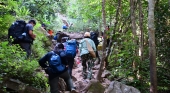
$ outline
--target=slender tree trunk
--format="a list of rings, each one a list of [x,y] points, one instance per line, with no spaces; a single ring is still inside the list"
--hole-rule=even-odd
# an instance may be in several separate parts
[[[155,4],[154,0],[148,0],[149,7],[148,16],[148,23],[149,39],[149,52],[150,68],[150,83],[151,81],[150,89],[150,93],[157,93],[157,80],[156,65],[156,51],[155,46],[156,48],[155,41],[155,34],[154,19],[154,10]]]
[[[135,20],[136,22],[135,17],[135,9],[134,0],[130,0],[130,10],[131,18],[132,30],[133,36],[136,36],[136,32],[137,26],[136,28],[136,24]]]
[[[135,0],[130,0],[130,13],[131,21],[131,25],[133,36],[133,42],[137,47],[137,41],[135,37],[137,37],[137,35],[136,30],[137,32],[136,20],[135,7]],[[134,59],[132,66],[133,66],[133,70],[137,78],[137,69],[136,71],[137,65],[137,61],[136,63]],[[135,52],[134,56],[138,56],[138,49],[137,48],[133,49],[135,50]]]
[[[143,14],[141,13],[143,13],[142,9],[142,5],[141,0],[139,0],[138,3],[139,7],[138,5],[139,11],[139,26],[140,30],[139,43],[140,43],[139,48],[139,54],[140,58],[139,69],[138,74],[140,73],[141,69],[141,65],[143,61],[143,53],[144,39],[143,26]],[[138,77],[140,79],[141,83],[143,83],[142,78],[141,74],[140,76],[139,74]]]
[[[102,58],[99,70],[98,71],[96,79],[100,81],[102,81],[101,77],[103,69],[104,63],[104,61],[106,57],[106,49],[105,51],[106,47],[106,16],[105,5],[106,1],[104,0],[102,0],[102,17],[103,25],[105,28],[103,35],[103,39],[104,37],[102,52],[103,50]]]
[[[136,19],[135,20],[136,16],[135,12],[136,8],[135,3],[137,1],[133,0],[130,0],[130,15],[131,21],[131,25],[133,36],[133,42],[136,46],[138,41],[135,37],[137,37],[137,33],[135,32],[137,32]],[[137,65],[137,61],[136,63],[134,59],[132,66],[133,66],[133,70],[137,78],[137,71],[139,70],[136,70],[138,63]],[[139,50],[138,48],[135,48],[135,52],[134,56],[138,56],[139,52],[138,54]]]
[[[106,52],[107,56],[106,55],[107,59],[110,54],[111,48],[111,47],[113,44],[113,38],[112,38],[115,33],[115,32],[117,29],[116,30],[117,27],[119,16],[120,11],[121,7],[121,1],[123,0],[119,0],[118,3],[117,9],[116,12],[115,21],[114,25],[113,30],[110,36],[110,40],[107,53]]]
[[[140,47],[139,54],[141,62],[143,61],[143,51],[144,39],[143,26],[143,16],[142,12],[143,13],[142,9],[142,5],[141,1],[143,0],[139,0],[139,20],[140,34],[140,42],[139,40],[140,44]]]

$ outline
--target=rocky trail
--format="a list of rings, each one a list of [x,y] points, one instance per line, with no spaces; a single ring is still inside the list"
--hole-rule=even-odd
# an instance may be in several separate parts
[[[74,83],[75,88],[76,86],[76,91],[79,93],[139,93],[141,92],[133,87],[125,85],[117,81],[111,81],[108,79],[107,78],[112,74],[109,71],[105,70],[104,71],[102,74],[102,82],[97,81],[96,79],[97,75],[100,65],[101,64],[96,64],[99,62],[97,62],[98,60],[95,61],[94,63],[95,63],[92,69],[92,78],[91,80],[85,79],[84,80],[82,74],[82,70],[81,59],[78,57],[75,58],[75,63],[72,74],[73,75],[72,79]],[[65,93],[69,93],[68,91],[66,92],[62,92]]]
[[[94,66],[92,68],[92,78],[91,80],[85,79],[83,79],[82,72],[82,68],[81,61],[80,57],[76,56],[75,60],[75,64],[73,68],[72,75],[73,76],[72,79],[77,92],[78,93],[142,93],[137,89],[133,87],[129,86],[128,86],[119,82],[115,80],[114,81],[110,81],[108,78],[111,74],[109,71],[105,70],[102,73],[102,82],[97,80],[96,78],[100,67],[100,64],[96,64],[98,63],[97,60],[94,62]],[[17,80],[10,79],[9,81],[5,82],[5,85],[10,89],[17,91],[17,93],[50,93],[48,92],[43,92],[30,86],[26,86],[24,83]],[[66,86],[65,82],[61,79],[59,81],[59,90],[63,92],[60,93],[71,93],[67,91],[66,92]],[[82,39],[83,35],[83,33],[65,33],[70,35],[70,37],[72,37],[78,40]],[[57,15],[60,17],[64,24],[67,23],[67,18],[64,16],[60,14]],[[52,49],[52,46],[53,48],[55,44],[51,44],[53,45],[49,48]],[[40,71],[41,71],[45,73],[40,67],[39,70]],[[42,29],[39,30],[45,33]],[[0,93],[4,93],[2,92],[0,91]],[[51,42],[54,43],[54,41]],[[100,50],[99,52],[101,52]],[[24,89],[23,87],[24,85]]]
[[[83,79],[82,72],[82,68],[81,61],[80,57],[76,56],[75,59],[75,64],[73,68],[72,75],[73,76],[72,78],[75,88],[76,86],[76,91],[79,93],[139,93],[141,92],[133,87],[128,86],[121,83],[117,81],[111,81],[107,78],[112,74],[109,71],[105,70],[102,73],[102,82],[100,82],[96,80],[97,74],[99,70],[100,66],[100,64],[96,64],[98,60],[97,59],[94,63],[94,66],[92,68],[92,78],[91,80],[85,79]],[[66,32],[64,33],[70,36],[70,37],[78,40],[82,39],[83,35],[83,33]],[[67,22],[67,17],[61,14],[58,14],[58,17],[62,20],[64,24],[68,24],[70,22]],[[62,82],[59,82],[60,88],[61,86],[60,90],[64,92],[62,93],[70,93],[67,91],[65,91],[66,87],[66,85],[63,85],[63,79]],[[100,41],[101,45],[102,45],[102,42],[101,42]],[[101,52],[100,50],[99,52]],[[102,41],[102,38],[101,40]],[[101,58],[101,55],[100,56]]]

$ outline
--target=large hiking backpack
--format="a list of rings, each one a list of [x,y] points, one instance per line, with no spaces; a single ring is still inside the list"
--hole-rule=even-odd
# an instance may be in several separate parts
[[[58,31],[54,37],[54,40],[57,40],[57,42],[61,42],[62,37],[70,37],[68,35],[60,31]]]
[[[98,43],[99,45],[98,34],[95,32],[91,32],[90,35],[90,37],[94,42],[97,48]]]
[[[60,56],[52,51],[52,55],[49,62],[49,65],[52,70],[53,73],[60,73],[65,70],[65,65],[63,65],[61,61]]]
[[[66,42],[66,45],[65,49],[67,57],[74,58],[76,56],[76,52],[77,46],[76,40],[69,40]]]
[[[26,22],[23,20],[18,20],[16,21],[12,24],[8,30],[8,38],[9,42],[13,43],[17,43],[21,41],[23,39],[23,35],[22,35],[24,32],[26,26]]]

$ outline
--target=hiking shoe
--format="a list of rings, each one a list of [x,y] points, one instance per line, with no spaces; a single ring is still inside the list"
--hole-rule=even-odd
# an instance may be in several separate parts
[[[87,76],[83,76],[83,79],[87,79]]]
[[[83,79],[87,79],[87,74],[83,74]]]

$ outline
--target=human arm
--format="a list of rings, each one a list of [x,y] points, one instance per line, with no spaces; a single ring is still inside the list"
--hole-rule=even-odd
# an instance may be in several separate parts
[[[32,33],[34,32],[31,30],[29,30],[29,34],[32,39],[35,39],[36,37],[36,35]]]
[[[40,58],[38,62],[39,62],[39,65],[43,68],[47,68],[48,67],[47,64],[48,59],[50,55],[48,52],[47,54],[46,54],[41,58]]]
[[[35,39],[36,35],[34,34],[33,33],[33,26],[34,25],[30,24],[25,25],[27,26],[28,33],[31,38],[34,39]]]

